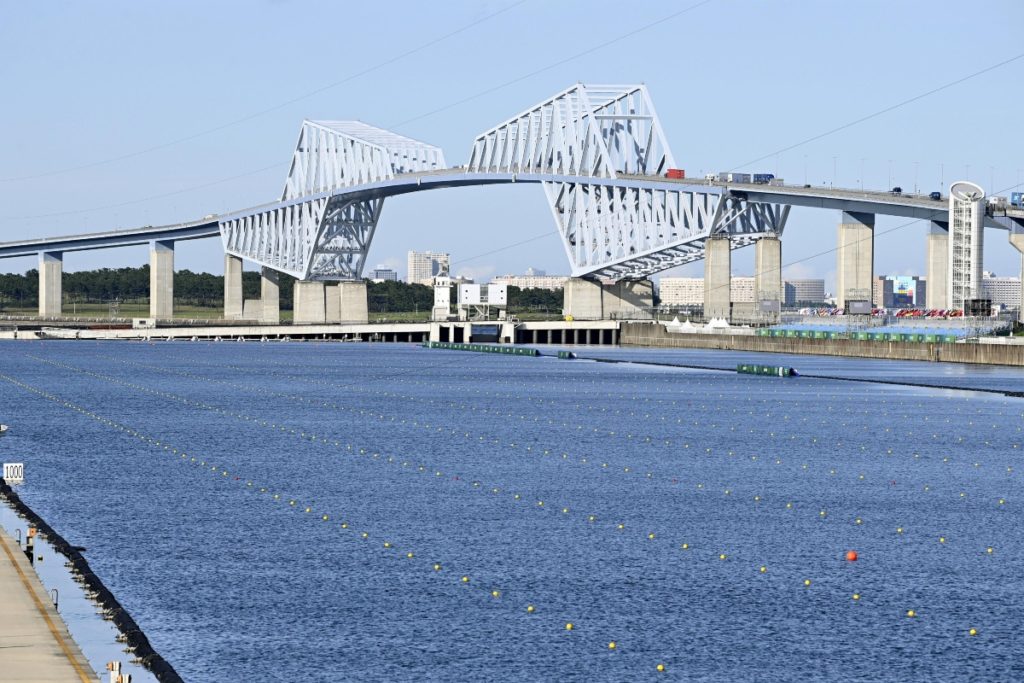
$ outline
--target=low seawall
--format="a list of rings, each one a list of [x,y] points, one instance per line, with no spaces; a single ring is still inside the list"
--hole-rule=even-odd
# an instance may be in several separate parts
[[[39,531],[55,550],[67,558],[70,570],[85,587],[95,595],[95,601],[102,607],[105,614],[116,626],[124,638],[128,650],[162,683],[184,683],[170,664],[154,650],[148,639],[134,620],[92,570],[79,549],[69,543],[21,499],[5,480],[0,477],[0,498]]]
[[[675,348],[710,349],[810,355],[819,355],[884,359],[1000,365],[1024,367],[1024,345],[965,343],[942,343],[835,340],[707,334],[668,333],[663,325],[655,323],[623,323],[619,337],[620,345]]]

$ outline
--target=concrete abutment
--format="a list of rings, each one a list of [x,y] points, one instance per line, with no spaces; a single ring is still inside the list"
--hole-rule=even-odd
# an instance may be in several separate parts
[[[625,319],[648,318],[653,307],[653,283],[649,280],[623,280],[605,285],[599,281],[586,278],[569,278],[564,287],[564,298],[563,315],[580,320]]]

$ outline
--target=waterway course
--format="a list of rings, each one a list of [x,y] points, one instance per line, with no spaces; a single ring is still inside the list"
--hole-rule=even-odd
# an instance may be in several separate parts
[[[427,350],[412,345],[15,342],[0,345],[0,415],[12,428],[1,449],[27,463],[23,497],[72,543],[86,546],[91,565],[145,631],[156,649],[189,681],[275,681],[303,672],[313,680],[524,680],[763,679],[1010,679],[1024,677],[1021,460],[1024,400],[997,395],[818,379],[753,377],[719,372]],[[827,359],[827,374],[917,381],[1021,390],[1020,373],[929,364]],[[594,349],[594,355],[728,367],[744,361],[766,362],[756,354]],[[788,363],[799,368],[821,360],[799,357]]]

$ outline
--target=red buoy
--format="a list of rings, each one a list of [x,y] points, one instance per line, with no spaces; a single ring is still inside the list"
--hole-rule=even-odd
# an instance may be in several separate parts
[[[848,550],[845,555],[845,559],[848,561],[856,561],[858,558],[858,553],[854,550]]]

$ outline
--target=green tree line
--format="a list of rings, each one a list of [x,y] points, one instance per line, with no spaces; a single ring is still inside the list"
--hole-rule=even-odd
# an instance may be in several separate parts
[[[149,264],[140,267],[112,268],[62,273],[64,303],[108,303],[113,301],[130,302],[147,300],[149,295]],[[433,289],[425,285],[391,281],[376,283],[367,280],[368,311],[380,313],[395,312],[429,311],[433,304]],[[174,273],[175,303],[197,306],[223,307],[224,278],[220,275],[180,270]],[[23,274],[0,274],[0,308],[27,308],[38,306],[38,270],[32,269]],[[562,308],[562,291],[508,287],[509,309],[514,310],[557,312]],[[247,271],[243,275],[243,295],[247,300],[260,298],[260,273]],[[291,310],[294,278],[282,273],[279,278],[281,308]]]

